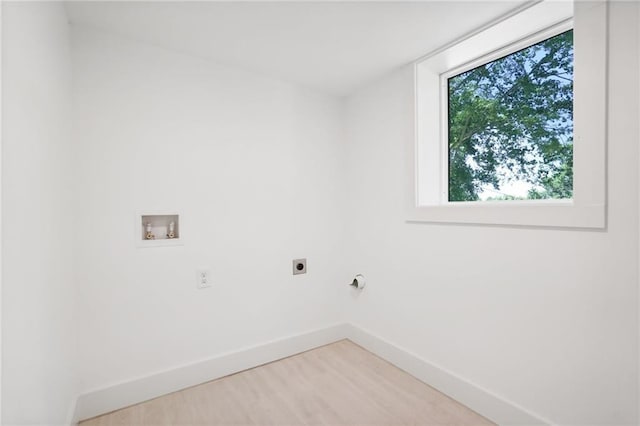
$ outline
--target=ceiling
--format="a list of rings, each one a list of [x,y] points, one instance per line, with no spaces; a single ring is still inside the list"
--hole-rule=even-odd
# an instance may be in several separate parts
[[[221,64],[238,67],[320,90],[338,96],[346,96],[400,66],[406,64],[515,8],[524,2],[516,0],[508,1],[496,1],[361,2],[171,2],[157,1],[133,2],[123,1],[101,2],[78,1],[65,4],[70,22],[75,25],[91,26],[166,48],[214,60]]]

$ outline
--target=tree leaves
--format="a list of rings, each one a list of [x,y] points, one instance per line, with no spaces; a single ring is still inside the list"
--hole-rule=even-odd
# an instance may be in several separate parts
[[[499,189],[502,184],[516,181],[529,183],[532,188],[526,198],[571,198],[573,181],[573,31],[568,31],[502,58],[448,79],[449,105],[449,201],[476,201],[487,188]]]

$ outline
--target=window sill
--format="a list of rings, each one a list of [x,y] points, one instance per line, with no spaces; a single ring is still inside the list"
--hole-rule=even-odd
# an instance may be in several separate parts
[[[408,222],[446,223],[451,224],[468,224],[529,227],[567,228],[598,229],[604,229],[606,225],[605,206],[601,204],[597,205],[577,205],[570,201],[533,200],[529,201],[456,202],[439,205],[414,207],[410,208],[406,216]]]

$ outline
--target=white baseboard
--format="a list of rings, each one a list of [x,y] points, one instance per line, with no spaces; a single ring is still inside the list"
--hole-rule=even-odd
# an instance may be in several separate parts
[[[220,355],[213,358],[99,389],[84,393],[78,397],[75,413],[71,424],[158,397],[170,393],[274,361],[346,338],[348,328],[348,324],[339,324],[325,328],[276,340],[263,344]]]
[[[355,325],[348,325],[348,331],[347,338],[360,346],[401,369],[494,422],[500,425],[552,425],[552,422],[521,407],[447,370],[421,358]]]
[[[313,331],[280,339],[217,356],[213,358],[84,393],[78,397],[73,418],[70,424],[152,399],[170,393],[235,373],[347,338],[371,352],[500,425],[551,425],[551,422],[449,371],[419,357],[357,326],[345,323]]]
[[[76,415],[78,398],[73,398],[73,399],[69,405],[67,412],[66,422],[65,425],[68,426],[75,426],[77,423]]]

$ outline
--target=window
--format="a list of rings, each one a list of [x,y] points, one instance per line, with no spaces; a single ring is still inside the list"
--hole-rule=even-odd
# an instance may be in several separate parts
[[[415,221],[537,226],[599,228],[605,227],[606,89],[606,2],[565,2],[543,1],[524,8],[473,34],[416,62],[416,138],[411,147],[408,220]]]
[[[457,71],[445,74],[448,102],[448,201],[479,201],[537,199],[572,199],[573,186],[573,31],[569,30],[482,65],[462,72]]]

